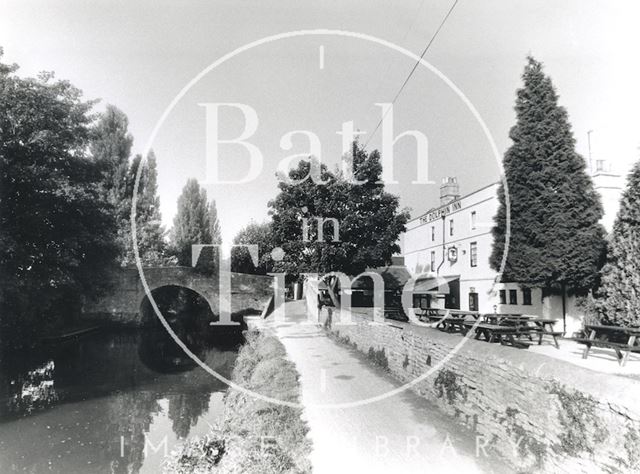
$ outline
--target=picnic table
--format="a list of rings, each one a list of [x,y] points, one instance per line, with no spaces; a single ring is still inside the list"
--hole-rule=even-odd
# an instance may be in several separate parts
[[[419,316],[420,320],[436,324],[436,328],[446,332],[460,332],[465,334],[475,326],[475,339],[483,339],[489,342],[499,342],[521,348],[526,348],[533,344],[533,337],[537,337],[537,343],[541,345],[544,337],[552,337],[556,348],[559,348],[558,338],[564,334],[553,330],[553,326],[557,321],[556,319],[542,318],[530,315],[511,313],[482,313],[474,311],[434,308],[423,308]],[[523,336],[527,338],[529,342],[522,341]]]
[[[529,319],[528,322],[535,324],[534,331],[536,331],[539,337],[538,344],[541,345],[544,337],[549,335],[553,340],[556,349],[559,349],[559,345],[558,338],[565,334],[561,331],[554,331],[554,326],[558,321],[557,319],[547,318],[537,318],[533,319]]]
[[[562,332],[553,331],[553,326],[557,321],[556,319],[544,318],[539,318],[530,315],[512,314],[499,314],[495,313],[484,315],[483,321],[475,326],[475,339],[483,338],[490,343],[495,341],[521,348],[528,348],[533,342],[534,335],[541,346],[544,336],[552,336],[555,347],[559,349],[558,337],[563,336]],[[470,322],[465,324],[467,330],[472,328],[474,324]],[[527,338],[529,342],[522,340],[523,336]]]
[[[589,336],[585,338],[573,338],[576,342],[587,345],[583,352],[582,358],[587,359],[592,346],[606,348],[614,349],[618,358],[618,362],[621,366],[625,366],[631,352],[640,352],[640,346],[637,345],[637,339],[640,334],[640,327],[611,326],[609,325],[585,325],[585,330]],[[604,339],[598,339],[597,337],[606,336],[616,334],[627,337],[627,343],[614,342]]]
[[[533,342],[522,341],[520,337],[524,335],[527,336],[530,334],[530,328],[523,326],[496,324],[485,322],[476,323],[468,320],[465,324],[467,331],[475,327],[475,333],[474,338],[478,340],[482,338],[488,342],[499,342],[504,345],[511,345],[518,348],[528,348]]]
[[[438,308],[415,308],[414,310],[419,317],[426,319],[432,317],[441,317],[446,314],[447,310]]]
[[[436,308],[419,308],[420,314],[416,309],[416,313],[420,321],[425,322],[431,322],[431,323],[440,321],[444,317],[448,314],[448,310],[444,309]]]
[[[385,307],[383,311],[385,319],[389,319],[398,321],[407,322],[408,318],[401,307]]]
[[[515,326],[524,324],[527,321],[533,318],[533,316],[511,313],[488,313],[483,316],[486,323],[497,325],[511,325]]]
[[[421,320],[436,324],[436,328],[437,328],[446,332],[464,332],[465,327],[464,323],[470,320],[468,318],[476,320],[480,317],[480,313],[473,311],[456,310],[450,309],[426,308],[420,318]]]

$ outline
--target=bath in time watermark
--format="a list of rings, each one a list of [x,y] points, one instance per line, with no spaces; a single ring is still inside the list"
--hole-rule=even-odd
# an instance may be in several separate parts
[[[247,184],[258,178],[264,169],[264,158],[261,150],[251,139],[261,126],[257,110],[248,103],[197,101],[199,111],[204,110],[206,141],[207,181],[212,184]],[[440,79],[464,105],[477,122],[488,142],[500,170],[501,158],[489,129],[472,103],[448,77],[423,58],[391,42],[366,34],[340,30],[317,29],[287,32],[263,38],[240,47],[222,57],[204,69],[188,82],[169,104],[154,127],[146,146],[146,158],[163,124],[179,102],[201,79],[229,60],[255,48],[271,43],[303,37],[318,38],[329,37],[368,42],[396,52],[414,61]],[[382,170],[381,183],[398,184],[394,177],[394,148],[399,140],[413,139],[415,144],[416,177],[411,184],[432,184],[429,175],[429,138],[419,130],[396,131],[394,127],[395,105],[387,101],[375,101],[375,105],[379,108],[382,137]],[[311,130],[295,126],[279,138],[280,149],[292,152],[294,137],[306,138],[308,148],[282,158],[277,166],[279,179],[290,185],[302,184],[308,180],[319,186],[324,185],[321,171],[322,145],[319,135]],[[131,214],[131,227],[136,264],[144,290],[156,315],[167,331],[184,352],[206,371],[236,390],[247,391],[221,375],[199,359],[175,333],[160,311],[145,277],[144,270],[139,254],[136,221],[137,202],[143,159],[137,170],[132,199]],[[219,169],[222,145],[240,147],[250,159],[248,168],[240,179],[224,180]],[[337,134],[340,138],[343,152],[342,173],[351,184],[366,184],[355,177],[352,157],[349,152],[354,141],[366,133],[355,128],[353,120],[342,121]],[[220,257],[218,282],[220,299],[219,318],[213,325],[235,325],[231,318],[231,276],[229,259],[222,259],[222,252],[217,252]],[[303,241],[311,241],[312,229],[316,240],[325,241],[325,223],[332,226],[331,242],[340,242],[340,222],[330,216],[301,216],[300,229]],[[428,371],[400,388],[378,396],[347,403],[327,404],[322,406],[341,408],[369,403],[397,394],[423,380],[448,361],[469,338],[465,336],[446,357]],[[242,131],[235,137],[220,137],[222,113],[231,109],[242,114]],[[275,319],[281,321],[286,319],[284,304],[285,273],[271,273],[274,280]],[[377,306],[384,298],[384,283],[372,275],[361,274],[355,277],[370,276],[374,283],[374,323],[383,323],[382,306]],[[418,278],[412,278],[403,289],[402,306],[413,324],[424,325],[415,314],[410,301],[412,288]],[[310,162],[309,171],[306,176],[292,180],[287,173],[293,163],[300,160]],[[322,275],[305,275],[311,280],[317,277],[341,282],[343,288],[351,288],[352,279],[340,272],[330,272]],[[350,324],[350,296],[345,292],[341,301],[339,324]],[[249,392],[253,396],[266,401],[292,406],[301,405]],[[255,263],[259,257],[257,246],[248,245],[247,250]],[[192,250],[193,262],[197,262],[200,251],[207,245],[195,245]],[[507,211],[507,230],[509,226],[508,184],[503,180]],[[507,259],[509,235],[508,231],[499,276]],[[306,323],[314,323],[319,315],[310,310]],[[283,249],[276,249],[275,257],[285,258]]]

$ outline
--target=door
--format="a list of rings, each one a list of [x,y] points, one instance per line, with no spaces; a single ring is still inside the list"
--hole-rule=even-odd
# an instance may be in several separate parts
[[[479,309],[479,302],[478,293],[473,292],[469,292],[469,310],[472,311],[478,311]]]
[[[459,280],[457,279],[449,282],[448,284],[449,288],[449,292],[445,296],[445,308],[450,309],[455,309],[460,310],[460,299],[459,295],[460,293],[460,289]]]

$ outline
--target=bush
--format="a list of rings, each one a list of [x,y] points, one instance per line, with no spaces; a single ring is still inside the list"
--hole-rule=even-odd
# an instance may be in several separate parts
[[[165,472],[181,474],[193,473],[196,474],[211,472],[217,466],[225,452],[225,447],[226,443],[221,433],[213,433],[202,438],[196,437],[191,439],[188,444],[184,445],[177,451],[171,454],[169,459],[164,468]]]
[[[262,474],[287,472],[304,473],[312,471],[307,457],[311,450],[310,441],[305,437],[309,429],[301,418],[303,409],[269,402],[241,391],[229,389],[225,397],[225,417],[220,432],[214,431],[208,438],[191,440],[172,454],[165,467],[165,472],[193,473],[208,472]],[[274,337],[251,331],[246,337],[246,342],[240,350],[231,379],[239,385],[261,395],[297,404],[299,400],[298,374],[293,363],[286,358],[286,351],[280,342]]]
[[[602,323],[603,316],[602,309],[602,301],[596,298],[590,293],[585,296],[578,296],[576,299],[576,305],[584,314],[583,323],[586,325],[598,325]]]

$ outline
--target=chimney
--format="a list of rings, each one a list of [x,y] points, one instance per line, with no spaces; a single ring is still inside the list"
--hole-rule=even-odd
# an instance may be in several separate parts
[[[448,177],[442,179],[442,183],[440,187],[440,205],[443,206],[452,202],[460,198],[459,186],[456,177]]]

